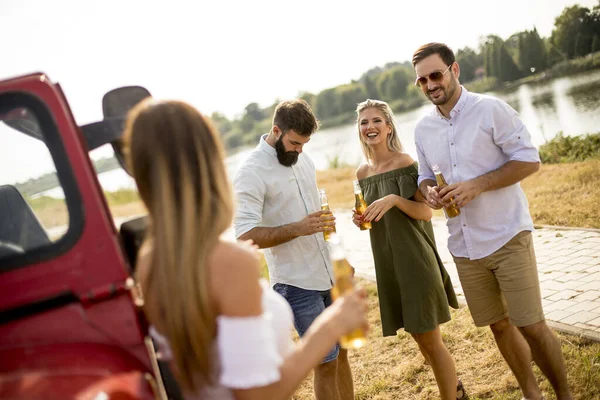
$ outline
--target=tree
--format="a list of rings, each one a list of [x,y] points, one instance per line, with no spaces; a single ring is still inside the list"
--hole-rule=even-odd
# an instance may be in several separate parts
[[[594,53],[600,51],[600,36],[596,35],[595,34],[592,43],[592,52]]]
[[[574,5],[563,10],[562,14],[555,19],[555,26],[550,38],[551,43],[562,53],[569,59],[585,55],[591,52],[594,29],[598,29],[596,21],[596,15],[587,8],[578,5]]]
[[[251,103],[246,106],[245,111],[245,116],[247,116],[253,120],[256,121],[261,121],[265,116],[263,112],[257,103]]]
[[[591,52],[595,52],[600,51],[600,0],[597,6],[594,7],[590,13],[589,20],[589,27],[590,31],[593,36],[591,48]]]
[[[340,86],[336,88],[336,95],[338,102],[338,109],[343,113],[353,112],[356,108],[357,104],[365,100],[367,96],[365,88],[359,83],[349,84]]]
[[[365,74],[361,79],[361,81],[365,89],[367,97],[371,99],[378,99],[380,98],[380,94],[379,92],[374,78],[370,77],[370,76]]]
[[[526,31],[524,32],[519,32],[512,34],[509,38],[504,41],[504,46],[506,50],[513,60],[517,60],[519,56],[519,43],[521,38]]]
[[[232,122],[228,120],[226,116],[218,112],[213,112],[210,118],[213,122],[220,133],[220,134],[224,136],[225,135],[232,129]]]
[[[317,115],[319,119],[324,119],[335,116],[339,115],[341,111],[338,106],[338,103],[336,97],[336,88],[330,88],[322,91],[316,95],[314,109],[315,114]]]
[[[556,64],[564,61],[567,59],[565,54],[563,54],[549,39],[545,41],[545,46],[546,46],[548,66],[552,66]]]
[[[245,108],[245,112],[243,116],[239,122],[239,125],[243,132],[248,133],[252,131],[256,123],[261,121],[265,117],[263,112],[260,108],[257,103],[249,103]]]
[[[462,48],[464,49],[459,49],[456,53],[456,60],[460,67],[460,78],[461,82],[469,82],[475,79],[475,73],[478,68],[483,65],[483,57],[472,49],[468,47]]]
[[[378,91],[384,101],[388,101],[388,102],[403,98],[406,96],[407,87],[413,79],[414,73],[411,68],[410,70],[405,66],[399,65],[381,74],[377,79],[377,85]]]
[[[503,40],[497,36],[493,35],[489,35],[483,44],[485,55],[485,67],[487,75],[496,77],[499,82],[504,82],[522,78],[522,73],[507,50]]]
[[[314,108],[314,104],[316,96],[313,94],[309,92],[302,92],[299,94],[299,98],[300,98],[307,102],[311,107],[312,108]]]
[[[525,31],[520,33],[518,37],[519,46],[518,53],[518,64],[521,70],[526,75],[535,71],[539,72],[545,70],[548,65],[548,57],[545,44],[543,40],[539,35],[536,28],[531,31]]]
[[[497,77],[499,72],[499,66],[497,54],[497,50],[496,49],[499,43],[503,43],[502,39],[495,35],[489,35],[480,39],[480,51],[483,56],[484,63],[484,68],[487,76],[492,76]]]

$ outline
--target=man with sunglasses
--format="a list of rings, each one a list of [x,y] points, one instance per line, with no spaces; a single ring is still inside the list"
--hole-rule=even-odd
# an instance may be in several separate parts
[[[532,240],[533,223],[529,213],[527,200],[519,182],[539,169],[540,161],[538,152],[531,142],[530,135],[515,110],[503,101],[493,97],[469,92],[459,84],[460,68],[451,49],[441,43],[430,43],[420,47],[414,54],[412,61],[417,77],[415,83],[435,106],[433,110],[419,121],[415,129],[415,139],[419,162],[419,187],[430,207],[437,210],[454,203],[461,211],[459,216],[446,220],[449,231],[448,247],[453,256],[470,311],[477,326],[490,326],[499,349],[513,372],[526,399],[544,399],[531,368],[532,358],[550,381],[559,400],[572,399],[566,378],[564,362],[559,341],[546,324],[543,311],[536,262]],[[442,189],[437,186],[431,167],[437,163],[449,185]]]

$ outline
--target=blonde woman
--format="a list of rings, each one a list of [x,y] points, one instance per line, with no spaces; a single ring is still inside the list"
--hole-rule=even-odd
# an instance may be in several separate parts
[[[259,280],[259,265],[256,252],[252,247],[224,241],[219,236],[231,225],[233,209],[232,195],[224,164],[223,152],[218,135],[207,119],[191,106],[177,101],[160,102],[148,100],[135,107],[129,114],[124,138],[125,152],[141,198],[149,212],[150,224],[148,238],[140,252],[137,275],[146,299],[145,312],[152,325],[151,332],[158,342],[162,353],[170,359],[176,377],[187,399],[287,399],[312,368],[318,364],[340,337],[358,327],[367,328],[365,292],[359,290],[337,301],[318,318],[295,348],[291,344],[292,313],[286,301]]]
[[[450,320],[449,305],[458,308],[457,300],[449,277],[437,252],[431,223],[432,211],[423,201],[422,195],[417,189],[418,168],[416,162],[402,149],[392,111],[386,102],[369,99],[357,106],[358,136],[367,162],[358,168],[357,176],[368,206],[362,217],[354,212],[353,221],[358,227],[361,221],[372,221],[371,244],[374,257],[383,332],[383,336],[395,336],[398,329],[403,328],[412,335],[424,356],[432,367],[442,399],[447,400],[465,398],[462,384],[457,379],[454,362],[442,340],[439,325]]]

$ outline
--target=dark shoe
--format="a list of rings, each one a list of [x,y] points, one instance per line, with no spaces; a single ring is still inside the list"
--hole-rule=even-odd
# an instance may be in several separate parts
[[[461,380],[459,378],[457,388],[457,400],[469,400],[469,398],[464,388]]]

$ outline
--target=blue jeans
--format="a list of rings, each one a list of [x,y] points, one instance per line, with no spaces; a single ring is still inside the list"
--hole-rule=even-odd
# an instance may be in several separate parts
[[[303,336],[317,316],[322,313],[325,308],[332,304],[331,294],[329,290],[325,291],[311,290],[304,289],[289,285],[280,283],[276,283],[273,288],[277,292],[287,300],[293,310],[294,318],[294,324],[299,336]],[[337,359],[339,352],[339,344],[336,344],[321,362],[323,364]]]

